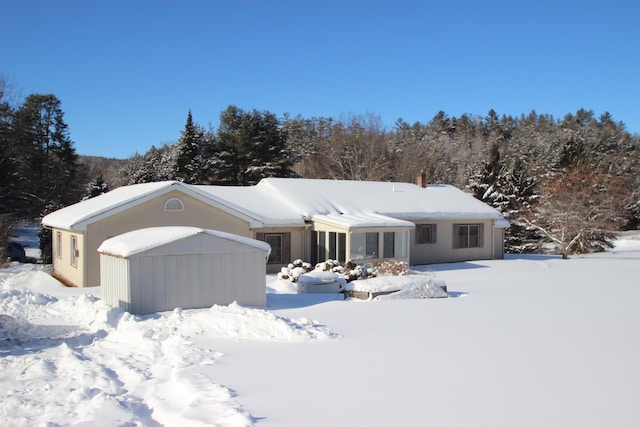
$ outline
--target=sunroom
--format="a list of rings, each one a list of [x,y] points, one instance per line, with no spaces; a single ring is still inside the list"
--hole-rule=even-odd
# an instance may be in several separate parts
[[[316,263],[331,259],[343,263],[350,259],[362,264],[374,264],[385,259],[395,259],[399,261],[409,261],[409,231],[416,227],[414,223],[373,213],[363,213],[359,214],[339,214],[313,215],[311,219],[313,226],[311,232],[311,262]]]

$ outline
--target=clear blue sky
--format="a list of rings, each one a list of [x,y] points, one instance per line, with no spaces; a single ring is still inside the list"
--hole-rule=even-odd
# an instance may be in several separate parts
[[[485,116],[492,107],[498,114],[518,116],[534,111],[560,118],[581,108],[593,110],[597,117],[607,110],[632,133],[640,133],[640,2],[636,0],[447,1],[251,0],[39,0],[2,0],[0,7],[0,71],[23,97],[31,93],[52,93],[60,99],[77,153],[123,158],[178,139],[190,108],[197,124],[218,126],[219,115],[228,105],[268,111],[277,115],[330,116],[337,118],[343,113],[378,114],[390,128],[398,118],[426,123],[440,110],[453,117],[466,113]]]

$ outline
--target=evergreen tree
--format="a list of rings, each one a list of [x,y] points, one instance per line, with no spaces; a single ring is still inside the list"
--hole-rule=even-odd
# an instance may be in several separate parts
[[[189,110],[185,126],[181,136],[174,148],[175,174],[177,179],[190,184],[198,184],[202,182],[203,176],[204,162],[202,148],[204,140],[204,131],[193,122],[191,111]]]
[[[66,205],[78,201],[80,191],[78,179],[78,157],[69,136],[60,101],[53,95],[44,95],[34,94],[28,96],[23,104],[16,112],[13,130],[13,144],[20,156],[16,161],[16,174],[23,197],[20,204],[25,214],[36,215],[51,201]]]
[[[110,188],[108,183],[104,181],[103,174],[100,172],[87,186],[85,193],[82,200],[86,200],[100,195],[109,192]]]
[[[41,223],[38,231],[39,247],[41,252],[41,256],[43,263],[48,264],[52,263],[52,230],[43,226]],[[62,204],[56,202],[50,201],[40,214],[41,217],[60,209],[64,207]]]
[[[505,238],[505,251],[512,253],[520,253],[533,252],[539,250],[540,235],[535,227],[525,224],[522,219],[531,206],[536,203],[538,197],[536,180],[527,175],[525,166],[521,159],[516,160],[511,170],[508,170],[501,158],[497,143],[493,143],[490,148],[488,161],[483,162],[483,170],[471,179],[469,186],[473,191],[475,197],[500,211],[512,224],[506,231]]]
[[[12,199],[15,197],[16,187],[14,180],[15,176],[15,167],[16,155],[12,141],[12,133],[13,109],[5,97],[4,80],[0,77],[0,215],[11,210],[14,203]]]
[[[249,185],[256,184],[262,177],[286,177],[294,175],[291,169],[291,155],[287,149],[285,133],[281,130],[279,122],[273,113],[256,111],[246,112],[234,106],[230,106],[220,115],[220,126],[218,132],[218,146],[217,157],[213,164],[215,171],[215,182],[220,184],[243,185]]]
[[[489,152],[489,158],[483,162],[482,171],[478,174],[474,175],[470,181],[469,187],[473,192],[475,197],[480,200],[491,205],[501,211],[505,211],[508,204],[508,197],[502,192],[507,188],[506,177],[506,169],[504,163],[501,159],[498,144],[494,142],[490,147]]]

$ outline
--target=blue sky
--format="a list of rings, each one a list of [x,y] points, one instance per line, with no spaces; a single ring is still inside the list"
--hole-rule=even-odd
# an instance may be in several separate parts
[[[217,127],[220,113],[229,105],[290,115],[339,117],[343,113],[379,115],[390,128],[399,117],[408,122],[428,122],[440,109],[452,117],[465,113],[485,116],[491,108],[500,114],[519,116],[532,110],[559,118],[583,108],[592,110],[598,116],[607,110],[632,133],[640,133],[640,1],[632,0],[450,1],[226,0],[91,0],[3,0],[0,12],[0,73],[17,87],[17,94],[52,93],[60,99],[77,153],[123,158],[178,139],[190,109],[197,124]]]

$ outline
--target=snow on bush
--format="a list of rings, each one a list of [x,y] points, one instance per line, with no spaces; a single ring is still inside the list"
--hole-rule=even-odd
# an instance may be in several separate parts
[[[288,280],[296,284],[301,275],[314,271],[327,272],[331,272],[337,274],[340,278],[344,278],[348,282],[355,280],[375,277],[379,274],[376,269],[356,264],[352,259],[343,265],[338,261],[330,259],[317,264],[314,268],[310,263],[298,259],[290,263],[287,267],[283,267],[278,274],[278,279],[284,280]]]
[[[389,259],[380,262],[376,264],[376,269],[379,275],[386,276],[403,276],[408,275],[410,271],[409,267],[409,263],[405,261],[398,261],[394,259]]]
[[[434,271],[428,271],[418,274],[410,274],[408,273],[397,276],[383,275],[364,281],[354,281],[349,283],[345,288],[346,291],[350,291],[374,293],[390,293],[387,295],[380,295],[375,299],[418,299],[447,297],[446,286],[446,282],[442,280],[437,280]]]

